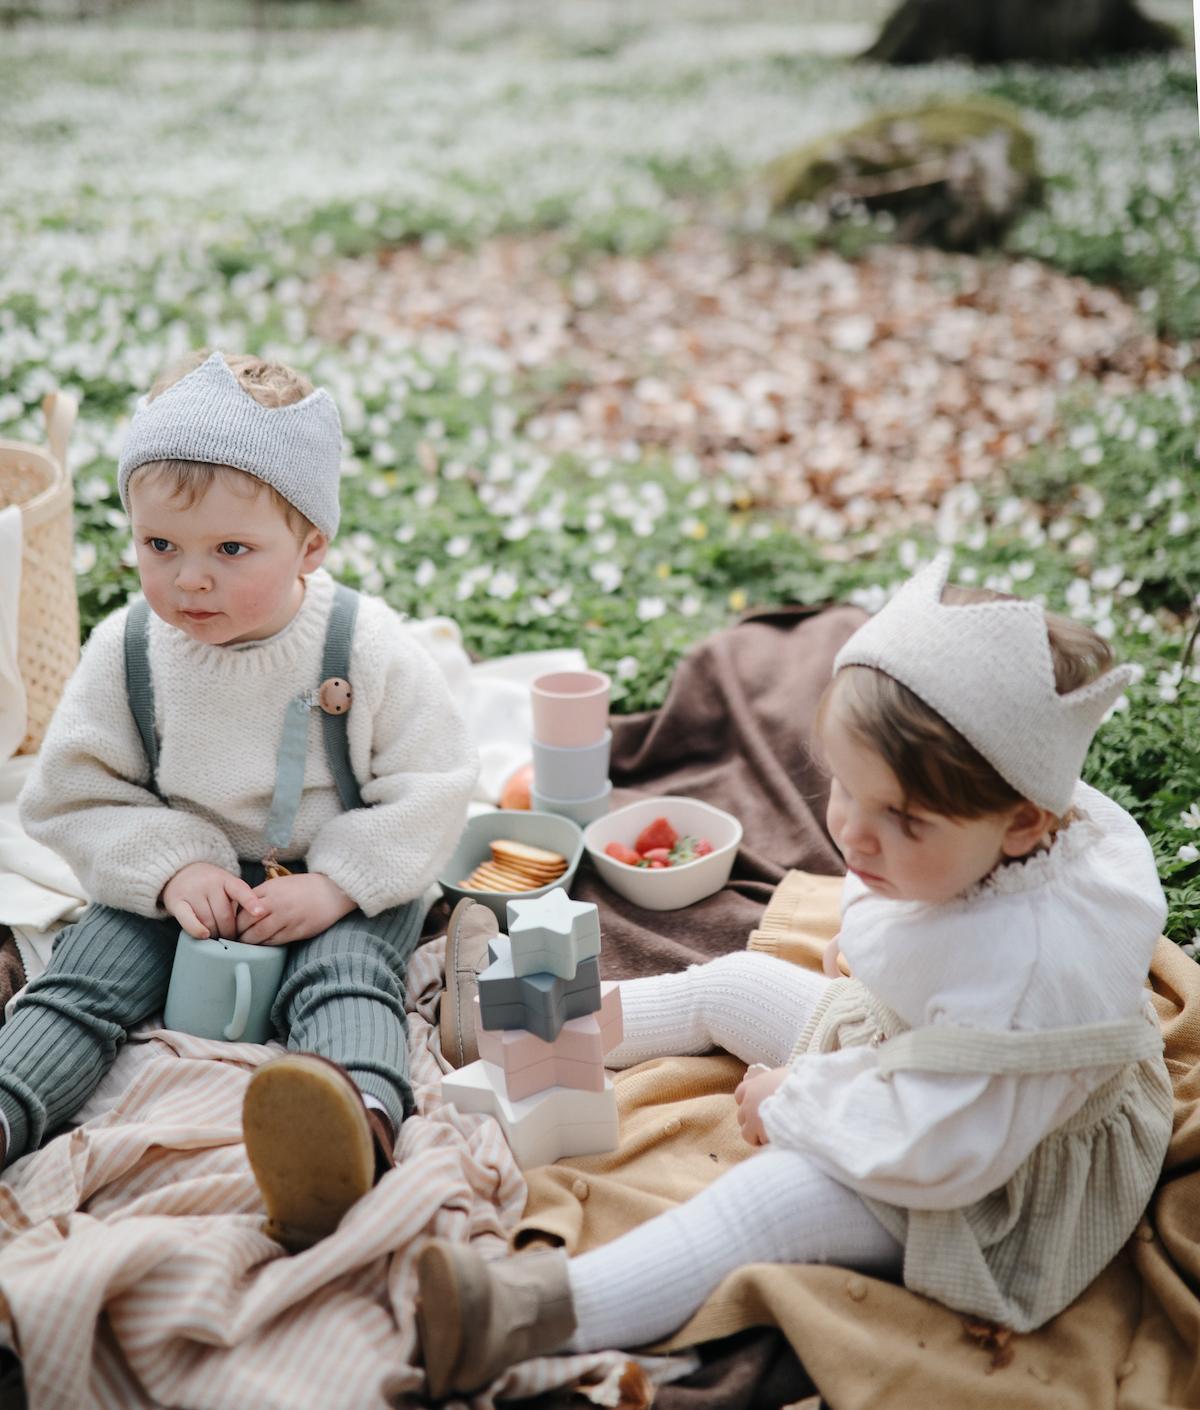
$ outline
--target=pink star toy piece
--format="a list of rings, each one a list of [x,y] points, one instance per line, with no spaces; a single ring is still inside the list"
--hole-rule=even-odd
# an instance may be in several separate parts
[[[535,1033],[524,1029],[488,1030],[480,1025],[479,998],[475,999],[476,1028],[480,1058],[494,1068],[493,1078],[503,1074],[503,1084],[510,1100],[517,1101],[553,1086],[599,1092],[605,1089],[604,1057],[621,1041],[623,1028],[619,984],[602,981],[600,1008],[594,1013],[565,1022],[555,1040],[546,1042]]]

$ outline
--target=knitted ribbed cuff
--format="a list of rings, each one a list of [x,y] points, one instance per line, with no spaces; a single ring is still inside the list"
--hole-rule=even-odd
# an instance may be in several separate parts
[[[169,913],[161,904],[161,893],[169,881],[183,868],[193,863],[206,863],[219,867],[237,877],[242,874],[235,850],[221,839],[224,845],[203,846],[181,844],[148,857],[140,870],[127,869],[112,890],[113,899],[98,896],[94,898],[132,913],[156,919],[168,918]]]

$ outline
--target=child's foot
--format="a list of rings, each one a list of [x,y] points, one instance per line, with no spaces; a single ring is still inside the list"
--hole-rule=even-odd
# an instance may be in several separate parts
[[[423,1249],[416,1262],[419,1281],[417,1315],[430,1394],[437,1399],[451,1392],[467,1393],[482,1389],[511,1364],[560,1349],[576,1328],[565,1253],[555,1248],[488,1262],[468,1246],[435,1239]]]
[[[388,1117],[376,1108],[368,1108],[349,1074],[336,1063],[311,1053],[289,1053],[262,1065],[252,1076],[243,1103],[243,1130],[247,1154],[267,1210],[266,1233],[293,1252],[307,1248],[334,1231],[345,1213],[394,1163],[395,1132]]]
[[[455,907],[448,922],[445,958],[445,990],[441,1002],[439,1029],[442,1054],[452,1067],[460,1068],[478,1059],[473,1006],[477,975],[487,965],[488,941],[499,933],[499,922],[489,907],[465,897]]]

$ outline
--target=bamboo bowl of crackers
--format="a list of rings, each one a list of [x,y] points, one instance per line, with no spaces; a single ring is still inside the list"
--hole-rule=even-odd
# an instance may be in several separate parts
[[[533,898],[559,886],[569,891],[583,853],[583,830],[571,820],[551,813],[503,810],[473,817],[469,821],[438,882],[451,905],[466,897],[488,906],[497,917],[503,930],[507,929],[507,905],[510,900]]]

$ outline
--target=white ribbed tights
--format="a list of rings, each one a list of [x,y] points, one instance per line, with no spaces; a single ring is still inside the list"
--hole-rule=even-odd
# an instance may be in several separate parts
[[[802,1153],[766,1146],[716,1180],[705,1192],[603,1247],[570,1260],[570,1279],[578,1326],[569,1348],[576,1351],[635,1346],[664,1337],[683,1324],[727,1275],[742,1266],[760,1262],[829,1263],[891,1276],[901,1267],[902,1250],[855,1193],[816,1168]],[[828,980],[786,962],[753,952],[737,952],[677,973],[622,982],[625,1041],[606,1059],[611,1067],[626,1067],[656,1057],[701,1053],[719,1046],[747,1063],[785,1064],[807,1019]]]

